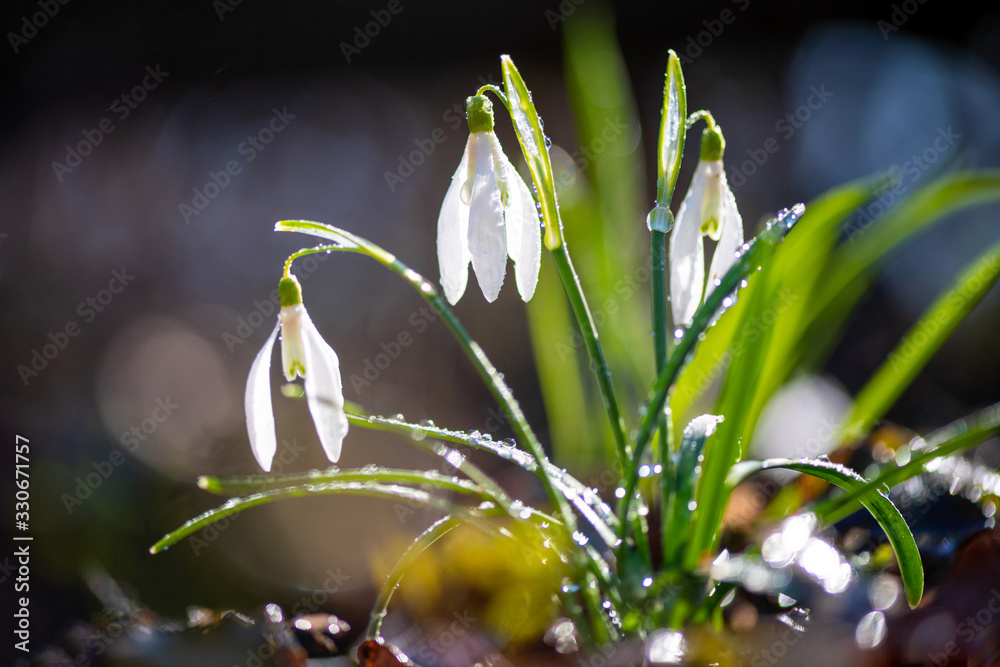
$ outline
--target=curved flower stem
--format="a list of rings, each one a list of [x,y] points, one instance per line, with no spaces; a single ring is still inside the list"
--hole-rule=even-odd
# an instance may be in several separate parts
[[[411,543],[392,569],[386,579],[373,606],[365,636],[370,639],[375,639],[380,635],[381,625],[387,613],[389,603],[407,571],[416,559],[446,534],[463,523],[463,519],[449,513],[432,524]],[[509,532],[502,531],[498,534],[516,540]],[[574,618],[574,622],[584,624],[583,618]],[[531,518],[540,519],[544,516],[537,513]],[[485,510],[484,514],[491,513]]]
[[[370,639],[375,639],[380,635],[381,625],[387,613],[389,603],[407,570],[415,560],[438,540],[456,527],[461,524],[462,520],[452,515],[447,515],[432,524],[412,542],[390,572],[385,581],[373,606],[365,636]]]
[[[289,277],[292,263],[296,259],[310,254],[314,254],[322,252],[340,251],[346,249],[340,245],[323,245],[310,248],[303,249],[294,253],[287,258],[283,270],[283,277]]]
[[[447,306],[433,284],[398,260],[393,254],[368,240],[327,224],[309,221],[281,221],[276,224],[275,231],[290,231],[308,234],[333,241],[335,245],[324,247],[324,251],[328,249],[355,252],[371,257],[404,279],[434,308],[465,352],[491,392],[507,413],[518,440],[526,447],[537,463],[537,473],[553,506],[557,511],[568,531],[573,532],[576,527],[575,516],[566,498],[557,491],[545,464],[547,460],[540,442],[528,423],[512,392],[480,346],[469,335],[461,323]]]
[[[686,124],[687,129],[689,129],[699,120],[704,120],[710,128],[714,128],[716,125],[714,118],[710,112],[706,110],[698,110],[690,114],[687,119]]]
[[[624,421],[620,413],[609,370],[590,309],[565,243],[550,251],[580,330],[591,363],[591,367],[596,377],[615,441],[618,457],[624,470],[629,470],[632,465]]]
[[[475,93],[480,96],[484,95],[485,92],[491,92],[498,97],[507,109],[510,110],[510,104],[505,94],[498,86],[491,84],[485,84]]]

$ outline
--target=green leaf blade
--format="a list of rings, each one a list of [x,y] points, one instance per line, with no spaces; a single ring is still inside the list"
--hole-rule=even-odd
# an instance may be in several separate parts
[[[880,419],[912,382],[958,325],[962,322],[1000,278],[1000,243],[997,243],[969,264],[953,284],[941,294],[906,334],[860,392],[846,422],[844,437],[853,439],[862,436]]]
[[[918,605],[923,594],[924,574],[920,553],[912,534],[903,517],[893,503],[876,489],[871,489],[858,499],[883,529],[895,553],[908,603],[912,609]],[[842,465],[814,459],[770,459],[763,461],[747,461],[734,467],[727,482],[732,485],[751,475],[764,470],[778,468],[794,470],[823,480],[851,492],[866,485],[867,481],[856,473]]]

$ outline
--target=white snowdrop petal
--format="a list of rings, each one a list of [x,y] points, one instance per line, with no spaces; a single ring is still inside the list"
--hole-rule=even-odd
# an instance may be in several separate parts
[[[343,440],[348,430],[348,423],[344,408],[344,402],[338,357],[330,345],[323,339],[307,314],[303,313],[301,324],[303,345],[306,358],[305,392],[308,406],[323,448],[329,460],[335,464],[340,457]]]
[[[494,159],[500,161],[505,169],[508,193],[508,205],[504,210],[507,248],[510,257],[514,262],[515,274],[518,291],[525,302],[529,301],[535,291],[540,267],[541,247],[541,230],[535,202],[528,187],[503,153],[498,141],[493,136]]]
[[[719,242],[715,250],[710,267],[708,283],[706,290],[706,298],[715,290],[715,280],[721,279],[736,261],[735,252],[743,245],[744,233],[741,216],[738,210],[734,196],[726,181],[724,173],[722,177],[722,217]]]
[[[497,298],[505,276],[507,253],[501,196],[494,172],[492,153],[487,132],[478,132],[473,135],[476,141],[475,156],[475,174],[472,188],[468,229],[468,246],[477,279],[487,301],[492,302]]]
[[[248,377],[245,398],[245,409],[248,433],[252,451],[258,463],[264,471],[270,471],[277,446],[269,376],[273,348],[281,325],[279,321],[252,363]]]
[[[471,258],[468,248],[469,205],[462,200],[462,188],[468,179],[470,151],[474,147],[473,138],[471,135],[461,160],[445,196],[439,216],[438,225],[437,247],[441,281],[447,299],[453,306],[464,293],[468,279],[468,265]]]
[[[701,301],[704,288],[704,254],[703,241],[700,227],[706,175],[700,166],[694,176],[690,187],[680,207],[676,221],[671,234],[669,250],[671,305],[675,325],[686,324],[691,321]]]

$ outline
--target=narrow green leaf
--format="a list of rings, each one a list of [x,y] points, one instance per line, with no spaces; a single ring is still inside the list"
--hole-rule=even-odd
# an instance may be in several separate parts
[[[303,473],[276,475],[258,475],[225,477],[203,476],[198,479],[198,487],[217,495],[239,495],[308,484],[321,484],[329,482],[373,482],[385,485],[413,485],[431,487],[442,492],[454,492],[473,495],[483,500],[493,501],[492,497],[480,486],[468,480],[450,477],[436,471],[420,471],[371,467],[364,469],[338,469],[314,470]]]
[[[674,51],[670,49],[667,67],[663,109],[659,135],[657,194],[657,205],[668,207],[679,175],[683,155],[686,132],[687,102],[685,84],[680,60]]]
[[[501,64],[505,90],[509,102],[513,125],[533,179],[542,210],[542,217],[545,222],[545,245],[551,250],[563,245],[551,163],[547,147],[547,142],[541,122],[532,100],[531,95],[511,58],[507,55],[501,55]]]
[[[924,575],[920,554],[912,534],[901,514],[889,499],[873,488],[857,498],[869,511],[885,532],[896,555],[907,600],[911,608],[916,607],[923,595]],[[750,476],[764,470],[779,468],[789,469],[810,475],[836,485],[850,492],[866,486],[866,480],[850,469],[838,464],[814,459],[769,459],[762,461],[745,461],[734,466],[726,482],[731,487]]]
[[[891,488],[900,483],[923,473],[927,464],[935,459],[960,453],[983,442],[1000,430],[1000,402],[973,415],[956,421],[922,439],[918,438],[910,444],[910,458],[905,464],[899,465],[893,462],[872,480],[844,495],[819,504],[814,511],[824,520],[833,524],[858,510],[859,498],[878,489]]]
[[[369,618],[369,623],[366,635],[370,640],[379,637],[382,622],[386,615],[392,597],[407,571],[415,560],[442,537],[459,525],[461,520],[451,515],[447,515],[435,522],[414,539],[389,573],[380,591]]]
[[[903,338],[860,392],[846,421],[844,437],[850,439],[857,438],[868,432],[895,402],[944,342],[980,301],[1000,277],[1000,243],[996,243],[971,263],[951,286],[941,294]]]
[[[692,516],[695,509],[692,505],[699,480],[705,442],[715,431],[724,418],[717,415],[703,415],[692,420],[685,428],[674,468],[673,492],[669,504],[663,511],[670,514],[669,533],[665,536],[664,563],[667,568],[680,566],[686,542],[690,540],[689,530]]]
[[[260,492],[241,498],[231,499],[219,507],[208,511],[186,522],[182,526],[166,535],[150,548],[150,553],[159,553],[210,524],[249,508],[287,498],[303,497],[338,493],[396,499],[437,508],[464,518],[479,525],[479,517],[502,512],[500,508],[487,504],[477,509],[466,508],[434,495],[427,491],[396,485],[385,485],[369,482],[348,482],[335,481],[294,486]]]
[[[464,432],[450,430],[434,426],[419,425],[378,417],[364,417],[349,415],[350,424],[370,429],[393,432],[409,436],[428,437],[464,445],[492,453],[507,461],[511,462],[530,472],[537,471],[537,462],[531,455],[509,444],[477,437]],[[555,487],[595,529],[604,541],[611,547],[618,543],[616,532],[618,521],[610,507],[591,489],[565,471],[545,459],[544,464]]]
[[[1000,201],[1000,170],[983,170],[950,175],[937,179],[922,187],[886,213],[867,229],[849,233],[848,240],[836,251],[824,281],[824,287],[812,304],[813,318],[819,318],[818,327],[829,328],[829,322],[839,320],[852,309],[887,258],[902,242],[952,213],[965,208]]]

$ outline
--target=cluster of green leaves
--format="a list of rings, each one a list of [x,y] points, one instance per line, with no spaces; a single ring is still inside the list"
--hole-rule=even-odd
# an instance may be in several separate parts
[[[1000,410],[995,408],[936,433],[905,465],[887,467],[873,480],[821,459],[746,460],[747,448],[763,409],[776,390],[798,373],[819,370],[851,314],[893,252],[912,236],[959,209],[1000,200],[1000,172],[955,173],[920,188],[851,243],[841,242],[844,221],[891,182],[891,176],[859,180],[782,211],[751,240],[688,325],[674,330],[667,321],[665,248],[671,201],[680,170],[688,128],[706,112],[687,113],[685,86],[679,60],[672,53],[667,68],[657,161],[657,201],[651,214],[648,271],[651,316],[646,320],[636,298],[616,302],[616,321],[624,331],[653,329],[653,344],[644,350],[609,325],[603,338],[586,293],[592,289],[602,304],[640,263],[639,168],[612,150],[594,156],[589,178],[561,209],[551,151],[529,90],[510,57],[502,56],[503,89],[488,86],[507,107],[537,193],[552,265],[543,271],[529,315],[556,460],[577,465],[611,464],[621,475],[614,506],[549,459],[502,376],[440,297],[436,287],[386,250],[350,232],[315,221],[283,221],[275,230],[315,235],[326,244],[297,252],[289,261],[313,252],[348,251],[373,258],[406,281],[436,310],[511,421],[516,444],[497,443],[478,435],[358,414],[349,417],[355,426],[396,432],[451,464],[458,475],[381,468],[335,469],[292,475],[200,479],[200,487],[232,498],[167,535],[151,549],[160,552],[214,521],[252,506],[302,495],[349,493],[406,500],[440,510],[444,516],[420,535],[390,574],[374,609],[368,635],[376,638],[388,605],[410,562],[458,524],[465,522],[501,539],[513,539],[503,521],[527,522],[565,566],[572,585],[561,587],[560,602],[585,638],[598,643],[710,619],[723,598],[704,564],[718,551],[723,513],[734,485],[761,470],[780,467],[811,475],[845,491],[809,509],[829,523],[865,507],[884,529],[898,561],[908,601],[915,606],[923,591],[923,572],[915,540],[899,512],[880,490],[920,473],[935,457],[957,454],[986,439],[1000,427]],[[907,337],[857,396],[840,436],[845,441],[865,435],[885,414],[942,343],[1000,277],[1000,243],[973,261],[921,318]],[[600,134],[611,112],[632,119],[627,83],[605,21],[580,21],[567,30],[567,62],[584,144]],[[552,507],[544,512],[513,498],[453,447],[458,444],[488,451],[538,476]],[[576,271],[566,243],[581,240],[585,281]],[[659,516],[660,549],[650,544],[650,516]],[[619,404],[636,407],[639,419],[631,425]],[[572,326],[581,345],[566,346]],[[715,405],[711,415],[696,414],[704,404]],[[612,383],[611,367],[622,371]],[[562,215],[572,222],[564,231]]]

